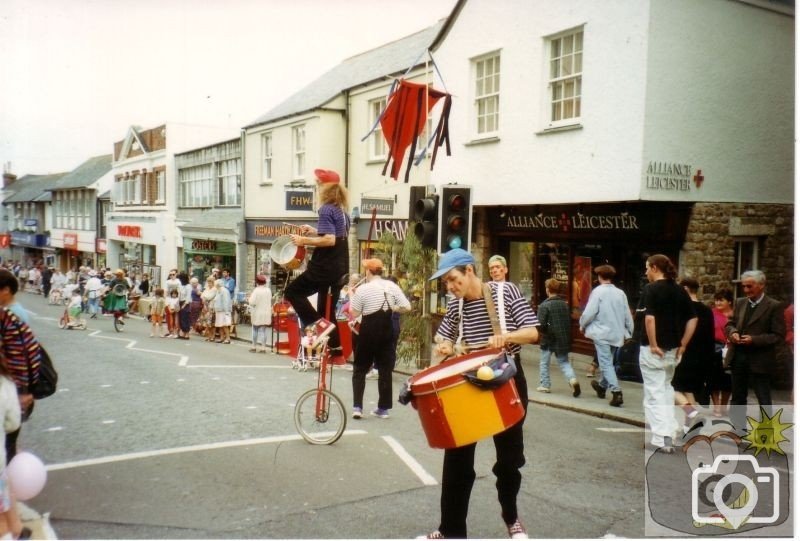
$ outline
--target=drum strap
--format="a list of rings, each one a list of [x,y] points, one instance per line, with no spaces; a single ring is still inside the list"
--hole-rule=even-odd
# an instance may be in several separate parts
[[[498,282],[497,296],[499,303],[497,306],[497,313],[499,317],[499,321],[500,329],[501,333],[505,333],[507,329],[506,324],[505,312],[504,293],[504,282]]]
[[[483,290],[483,294],[487,309],[487,311],[492,327],[494,334],[499,336],[504,331],[502,330],[505,326],[505,321],[501,322],[493,300],[490,287],[488,283],[482,283]],[[502,297],[498,298],[502,301]]]
[[[490,286],[486,283],[482,283],[482,290],[483,296],[487,309],[487,313],[489,317],[492,328],[495,335],[501,335],[505,329],[505,321],[504,312],[499,318],[492,296]],[[459,323],[458,336],[454,345],[458,345],[462,342],[463,334],[463,298],[459,298]],[[503,290],[498,290],[499,295]]]

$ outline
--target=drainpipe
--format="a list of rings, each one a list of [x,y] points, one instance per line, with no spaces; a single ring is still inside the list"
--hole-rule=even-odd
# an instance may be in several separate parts
[[[240,206],[241,212],[240,219],[236,225],[237,246],[236,253],[237,258],[236,265],[236,281],[239,291],[246,291],[247,284],[251,283],[247,274],[247,264],[248,246],[246,242],[245,198],[247,169],[246,168],[246,131],[242,128],[240,139],[240,147],[242,168],[241,187],[241,201]]]
[[[344,171],[345,187],[349,189],[349,179],[350,119],[351,96],[349,90],[345,90],[345,108],[344,112],[345,128],[345,156]],[[358,269],[358,239],[355,224],[351,225],[350,237],[348,240],[350,261],[349,266],[350,272],[354,268]],[[354,203],[354,194],[350,194],[350,199],[348,207],[344,212],[350,213],[350,208]]]

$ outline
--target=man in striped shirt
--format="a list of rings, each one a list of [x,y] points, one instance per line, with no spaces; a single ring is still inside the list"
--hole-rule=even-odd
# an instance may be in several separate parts
[[[371,411],[372,415],[381,418],[388,418],[392,402],[392,316],[393,312],[405,312],[411,309],[410,303],[397,284],[382,278],[384,268],[381,259],[373,258],[364,260],[362,264],[365,269],[366,283],[357,288],[350,302],[350,312],[355,318],[362,316],[358,346],[355,351],[352,381],[353,391],[353,418],[361,419],[363,410],[363,399],[366,375],[374,364],[378,370],[378,407]]]
[[[439,261],[438,270],[430,279],[443,279],[450,294],[454,297],[449,300],[445,315],[436,335],[436,353],[444,357],[453,356],[457,343],[469,349],[505,347],[514,358],[517,366],[515,383],[526,411],[528,400],[527,386],[520,358],[521,344],[532,343],[538,339],[537,317],[516,286],[506,281],[502,290],[502,298],[498,298],[498,282],[489,282],[489,286],[496,310],[505,322],[499,335],[494,332],[483,295],[483,283],[476,273],[475,260],[470,253],[462,249],[453,249],[444,254]],[[474,460],[476,444],[445,450],[442,476],[441,519],[439,528],[426,537],[434,539],[467,537],[466,521],[471,491],[475,479]],[[493,437],[496,449],[497,461],[493,467],[503,519],[512,539],[528,538],[517,512],[517,497],[521,484],[520,468],[525,464],[522,427],[524,419]]]

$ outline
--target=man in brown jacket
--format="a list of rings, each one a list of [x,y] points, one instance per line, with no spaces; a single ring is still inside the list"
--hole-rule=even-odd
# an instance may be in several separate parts
[[[726,326],[726,334],[731,344],[727,359],[732,375],[732,394],[731,405],[736,406],[745,406],[747,402],[748,388],[753,387],[758,403],[771,414],[771,402],[770,385],[775,365],[776,346],[785,340],[785,324],[780,302],[765,295],[766,276],[761,270],[753,270],[742,273],[741,284],[746,296],[736,301],[733,317]],[[734,406],[731,419],[738,430],[745,430],[745,408]]]

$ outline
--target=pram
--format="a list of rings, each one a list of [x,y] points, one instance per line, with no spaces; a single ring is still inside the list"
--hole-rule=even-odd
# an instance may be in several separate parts
[[[69,296],[65,296],[63,288],[57,287],[51,288],[48,298],[48,304],[52,305],[56,305],[61,304],[64,300],[69,298]]]
[[[292,368],[301,371],[306,371],[310,368],[315,369],[319,368],[320,360],[318,355],[313,355],[314,351],[322,351],[319,343],[316,347],[312,347],[312,354],[310,357],[306,351],[307,345],[305,336],[300,342],[296,358],[292,362]]]

